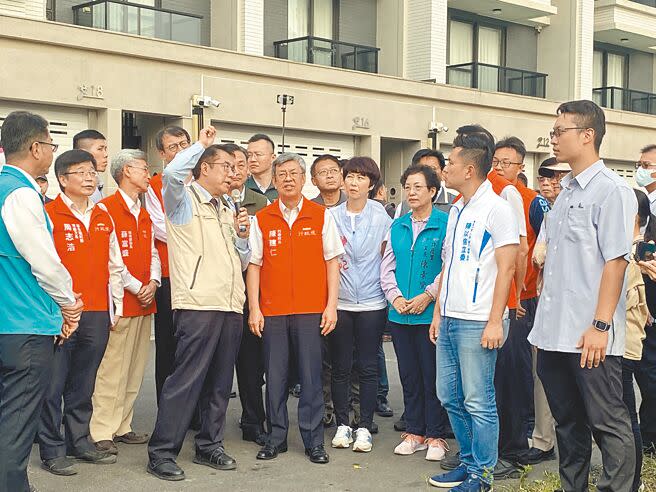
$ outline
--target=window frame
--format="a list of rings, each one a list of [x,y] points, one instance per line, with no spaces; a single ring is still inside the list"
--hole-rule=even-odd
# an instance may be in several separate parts
[[[506,67],[506,63],[507,31],[508,23],[469,13],[453,9],[449,9],[447,20],[447,57],[450,57],[451,33],[451,21],[466,23],[472,25],[473,38],[472,41],[472,61],[469,63],[485,63],[479,61],[479,52],[478,48],[479,36],[479,26],[501,30],[500,61],[500,67]],[[450,58],[447,62],[447,66],[452,65]]]
[[[608,87],[608,55],[610,54],[622,56],[624,59],[623,75],[622,73],[623,83],[621,89],[629,89],[630,60],[632,51],[611,45],[600,43],[594,43],[593,50],[602,53],[602,65],[601,69],[602,77],[602,83],[600,87],[593,87],[593,89]]]

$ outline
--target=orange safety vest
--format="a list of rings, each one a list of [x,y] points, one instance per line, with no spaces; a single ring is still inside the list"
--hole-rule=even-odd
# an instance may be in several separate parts
[[[144,284],[150,281],[151,267],[152,222],[148,213],[144,208],[140,208],[139,221],[136,220],[119,191],[99,202],[105,205],[115,224],[117,238],[124,263],[132,275]],[[124,295],[124,317],[134,317],[148,315],[156,312],[156,306],[154,301],[149,307],[143,308],[135,295],[125,290]]]
[[[260,309],[265,316],[272,316],[298,314],[322,313],[326,307],[328,295],[326,265],[324,258],[322,234],[326,208],[304,198],[299,215],[290,229],[281,212],[278,199],[255,214],[262,233],[263,247],[263,261],[260,273]]]
[[[522,197],[524,207],[524,211],[527,233],[528,252],[527,261],[527,269],[524,283],[525,287],[521,295],[522,300],[534,298],[538,296],[537,289],[537,285],[538,271],[535,267],[532,261],[533,251],[537,240],[537,236],[530,223],[529,218],[529,213],[531,204],[537,196],[537,192],[528,188],[518,181],[515,185]]]
[[[167,278],[170,276],[169,271],[168,248],[167,243],[155,238],[155,245],[159,255],[161,263],[162,276]],[[150,185],[159,201],[163,212],[164,210],[164,206],[162,192],[163,187],[162,178],[162,173],[152,177],[150,181]]]
[[[63,264],[70,274],[73,280],[73,291],[82,294],[82,300],[84,304],[84,311],[108,311],[109,303],[108,285],[109,281],[109,261],[110,239],[111,234],[114,230],[113,222],[109,214],[97,206],[93,208],[90,220],[89,229],[77,218],[60,196],[44,206],[53,225],[53,238],[57,252]]]

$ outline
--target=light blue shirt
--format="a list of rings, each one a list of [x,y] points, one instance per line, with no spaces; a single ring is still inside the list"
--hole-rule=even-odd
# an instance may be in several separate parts
[[[574,178],[571,172],[561,180],[562,191],[544,221],[547,252],[543,273],[544,282],[533,328],[528,339],[530,343],[543,350],[570,353],[581,353],[576,347],[581,336],[591,325],[596,310],[602,273],[606,262],[619,258],[629,259],[632,247],[634,223],[637,212],[637,201],[633,191],[626,181],[605,166],[601,159]],[[607,355],[623,357],[625,348],[626,312],[626,295],[623,287],[613,318],[608,340]]]
[[[210,202],[212,195],[195,181],[188,185],[184,183],[206,149],[197,141],[195,144],[179,152],[164,170],[162,176],[163,188],[162,192],[165,212],[170,222],[176,225],[184,225],[189,223],[193,217],[192,198],[187,190],[187,186],[193,186],[205,202]],[[239,255],[243,270],[248,265],[251,252],[248,239],[238,237],[235,242],[235,248]],[[220,207],[225,207],[219,199],[218,201]]]

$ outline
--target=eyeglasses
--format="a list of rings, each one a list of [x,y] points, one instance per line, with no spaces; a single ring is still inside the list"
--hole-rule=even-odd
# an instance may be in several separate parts
[[[518,165],[522,165],[524,163],[522,162],[513,162],[508,159],[503,159],[501,160],[493,157],[492,162],[494,166],[500,165],[501,167],[505,169],[509,167],[512,164]]]
[[[88,171],[84,171],[80,170],[80,171],[65,172],[64,175],[75,175],[82,178],[89,176],[89,177],[93,178],[97,177],[98,173],[97,171],[93,170]]]
[[[178,149],[182,150],[188,148],[190,144],[190,142],[186,140],[184,140],[177,143],[174,143],[167,146],[166,149],[171,152],[175,152]]]
[[[136,166],[130,165],[125,166],[127,167],[139,169],[147,173],[149,172],[149,168],[147,167]]]
[[[39,144],[48,145],[52,147],[52,149],[53,153],[57,152],[59,145],[60,144],[56,144],[49,142],[39,141],[35,142]]]
[[[641,168],[646,169],[655,169],[656,167],[656,163],[654,163],[647,161],[639,161],[635,163],[635,168],[637,169]]]
[[[551,131],[549,133],[551,139],[555,138],[559,138],[561,135],[567,131],[572,130],[586,130],[589,128],[583,127],[567,127],[565,128],[555,128]]]
[[[295,171],[290,172],[284,171],[280,171],[276,173],[276,178],[280,180],[283,180],[288,178],[288,177],[293,180],[297,180],[302,173]]]
[[[315,173],[315,176],[325,177],[332,176],[336,176],[340,174],[340,169],[338,168],[331,168],[329,169],[324,169],[320,171]]]
[[[215,165],[223,166],[224,172],[229,173],[235,173],[235,166],[228,163],[217,161],[212,162],[204,161],[207,164],[211,167]]]
[[[415,192],[416,193],[420,191],[420,190],[424,188],[428,189],[428,186],[424,185],[413,185],[412,187],[408,186],[404,186],[403,190],[404,190],[405,193]]]

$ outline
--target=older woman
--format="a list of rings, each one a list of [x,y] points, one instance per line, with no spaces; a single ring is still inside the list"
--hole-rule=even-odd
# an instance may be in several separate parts
[[[389,315],[390,324],[403,390],[406,427],[407,432],[402,435],[403,440],[393,451],[400,455],[408,455],[427,449],[426,460],[438,461],[444,458],[447,448],[444,438],[448,417],[436,395],[436,370],[435,347],[429,339],[429,331],[438,285],[437,278],[442,268],[441,252],[448,218],[447,213],[432,207],[432,201],[440,186],[440,181],[433,169],[423,165],[411,165],[400,178],[411,211],[395,220],[390,231],[381,266],[381,285],[390,304]]]
[[[387,305],[380,283],[380,267],[385,238],[392,222],[385,209],[378,201],[368,199],[368,195],[380,178],[379,166],[369,157],[354,157],[345,164],[343,171],[347,201],[331,210],[345,248],[345,253],[340,260],[340,285],[338,303],[338,321],[336,329],[329,337],[332,359],[332,394],[338,428],[331,445],[336,448],[348,448],[353,439],[352,430],[349,424],[349,404],[348,399],[351,373],[355,346],[360,392],[360,419],[353,448],[357,452],[369,452],[372,448],[371,428],[376,401],[378,378],[378,364],[377,357],[382,331],[385,325]]]

